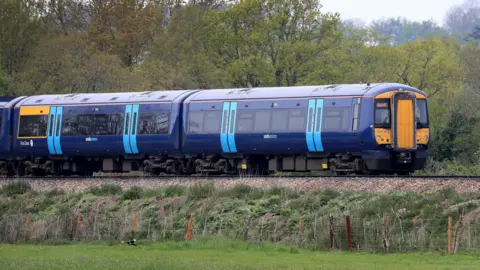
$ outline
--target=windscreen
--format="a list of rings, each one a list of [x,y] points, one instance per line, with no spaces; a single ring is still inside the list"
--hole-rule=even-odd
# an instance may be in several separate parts
[[[378,128],[390,128],[391,126],[391,119],[390,114],[391,116],[390,109],[390,104],[389,99],[377,99],[379,100],[375,100],[375,127]]]
[[[416,104],[416,116],[417,128],[425,128],[429,127],[428,115],[427,110],[427,103],[425,99],[417,99]]]

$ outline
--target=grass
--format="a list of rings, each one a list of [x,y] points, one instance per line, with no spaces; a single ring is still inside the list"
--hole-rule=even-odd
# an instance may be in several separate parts
[[[267,244],[256,244],[218,239],[208,239],[189,242],[171,242],[140,245],[136,247],[125,245],[106,246],[99,244],[81,244],[58,246],[26,245],[0,245],[0,269],[155,269],[305,269],[454,269],[477,269],[480,257],[466,254],[451,256],[444,256],[432,253],[422,254],[418,253],[410,254],[382,254],[331,252],[317,252],[279,245]]]

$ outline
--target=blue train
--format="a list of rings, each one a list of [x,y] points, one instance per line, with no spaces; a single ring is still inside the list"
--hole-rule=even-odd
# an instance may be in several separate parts
[[[199,90],[85,94],[44,95],[0,98],[0,175],[90,175],[96,172],[119,172],[144,171],[153,174],[233,174],[242,173],[267,174],[280,171],[302,172],[327,170],[335,174],[408,173],[423,168],[428,155],[429,123],[426,93],[403,84],[381,83],[239,89]]]

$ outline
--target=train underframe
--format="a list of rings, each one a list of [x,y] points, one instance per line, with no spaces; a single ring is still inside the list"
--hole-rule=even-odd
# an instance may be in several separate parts
[[[84,157],[78,157],[70,158],[66,157],[42,158],[30,158],[19,160],[0,160],[0,175],[13,176],[68,176],[73,175],[90,176],[97,172],[122,173],[136,171],[144,172],[153,175],[165,174],[170,175],[192,175],[196,174],[213,175],[234,175],[238,174],[253,175],[267,175],[279,172],[309,172],[320,171],[329,172],[334,175],[369,174],[407,174],[424,167],[428,154],[426,148],[413,152],[375,151],[367,151],[360,153],[344,153],[313,155],[229,155],[220,156],[216,155],[180,156],[175,157],[161,156],[146,157],[142,156],[118,157],[114,158]]]

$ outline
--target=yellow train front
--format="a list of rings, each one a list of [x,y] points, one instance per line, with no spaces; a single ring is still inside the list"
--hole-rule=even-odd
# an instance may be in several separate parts
[[[417,89],[402,85],[393,88],[386,89],[371,96],[371,101],[365,103],[371,103],[374,117],[372,124],[364,136],[371,138],[373,133],[375,149],[363,151],[362,156],[364,162],[367,170],[371,172],[382,173],[390,173],[407,174],[417,170],[423,169],[428,156],[429,130],[429,121],[427,101],[427,97],[425,93]]]

